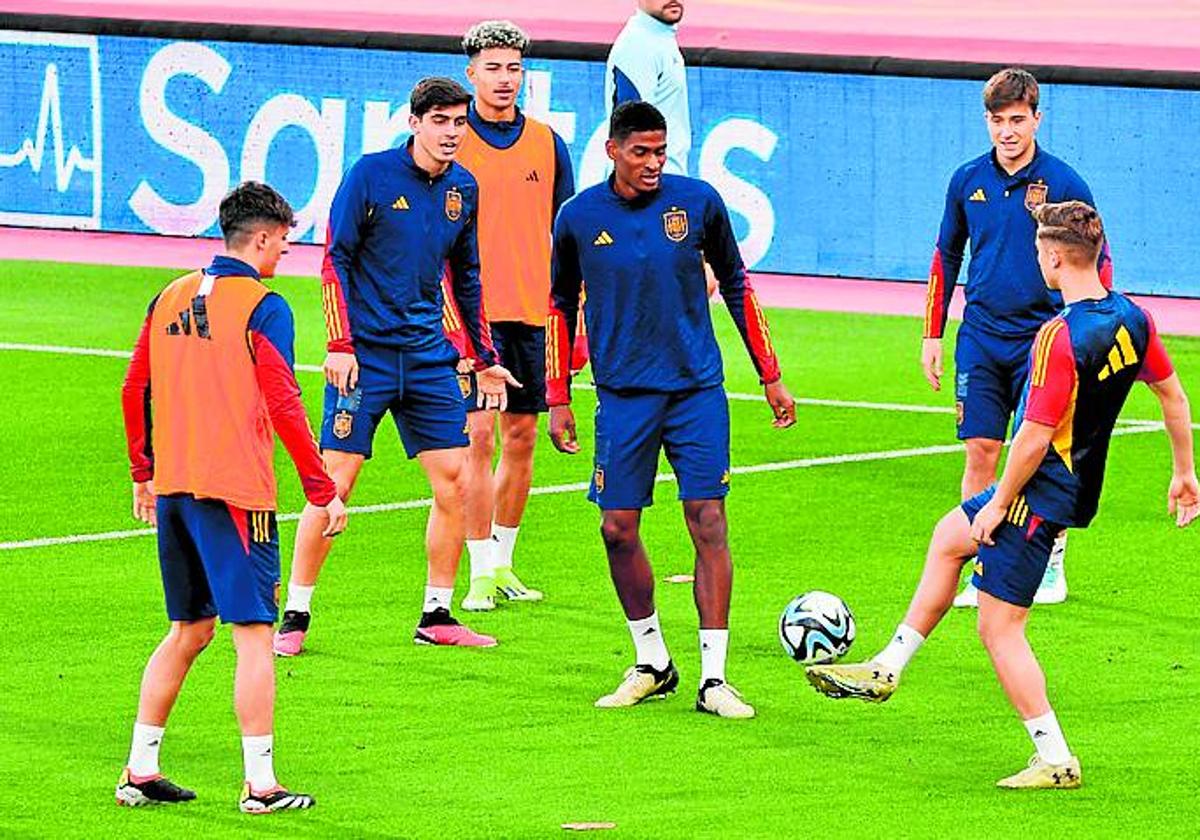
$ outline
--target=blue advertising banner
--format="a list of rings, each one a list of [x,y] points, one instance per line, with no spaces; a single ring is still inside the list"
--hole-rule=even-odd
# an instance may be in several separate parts
[[[8,94],[0,120],[0,224],[216,236],[217,204],[233,183],[246,179],[268,180],[299,209],[298,240],[323,242],[327,209],[342,174],[361,154],[397,144],[407,135],[407,95],[415,80],[433,74],[463,78],[463,56],[326,47],[192,41],[0,31],[0,88]],[[730,207],[746,262],[759,271],[920,280],[927,271],[948,179],[958,164],[988,149],[979,82],[705,67],[688,70],[694,132],[690,170],[718,187]],[[1108,224],[1119,287],[1136,292],[1200,297],[1200,271],[1191,257],[1200,251],[1200,168],[1194,164],[1192,133],[1200,122],[1200,91],[1059,85],[1043,89],[1041,143],[1075,167],[1090,184]],[[605,173],[602,63],[530,59],[522,107],[554,126],[571,150],[580,187],[599,181]]]

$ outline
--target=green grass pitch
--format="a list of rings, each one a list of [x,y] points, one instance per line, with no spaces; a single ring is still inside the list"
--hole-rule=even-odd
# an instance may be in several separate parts
[[[917,577],[930,527],[956,501],[963,457],[956,452],[735,475],[728,505],[735,570],[729,676],[760,712],[751,722],[720,721],[691,710],[699,667],[691,588],[661,583],[657,599],[666,637],[684,678],[679,695],[641,708],[604,712],[591,707],[630,663],[632,648],[608,577],[594,509],[578,491],[533,496],[517,550],[519,572],[548,594],[544,604],[506,606],[472,623],[502,640],[495,650],[430,649],[410,643],[421,599],[423,509],[356,515],[335,549],[317,593],[309,654],[278,664],[277,769],[283,782],[317,795],[316,810],[255,820],[236,811],[242,768],[231,698],[233,655],[227,629],[199,661],[172,716],[162,755],[165,772],[198,791],[199,801],[173,809],[129,811],[113,805],[112,789],[127,753],[141,668],[166,626],[153,539],[141,537],[0,551],[4,585],[0,603],[0,835],[61,837],[554,837],[566,821],[615,821],[614,838],[843,836],[1186,836],[1198,825],[1195,759],[1200,742],[1200,586],[1193,572],[1200,532],[1176,532],[1164,512],[1170,447],[1161,431],[1120,436],[1113,444],[1101,515],[1090,530],[1073,534],[1067,560],[1071,597],[1063,607],[1035,610],[1030,630],[1068,739],[1084,763],[1084,789],[1028,795],[995,790],[994,780],[1021,767],[1032,750],[988,665],[969,613],[951,614],[910,668],[897,698],[880,707],[830,701],[815,694],[776,641],[777,615],[793,595],[818,587],[844,596],[860,623],[855,657],[875,653],[899,621]],[[0,428],[6,447],[0,467],[0,542],[133,529],[118,391],[126,363],[118,358],[0,349],[9,395]],[[774,310],[769,315],[788,384],[798,397],[949,406],[949,396],[930,394],[918,370],[918,320]],[[150,297],[174,274],[168,271],[0,262],[0,342],[128,350]],[[796,429],[775,431],[762,403],[733,401],[733,463],[738,466],[952,444],[952,415],[805,405]],[[385,424],[352,503],[366,505],[424,498],[428,488]],[[692,557],[672,484],[663,483],[645,519],[645,538],[658,578],[691,570]],[[590,473],[592,393],[576,394],[585,453],[570,459],[540,441],[534,480],[538,487],[585,481]],[[323,357],[318,285],[285,277],[274,283],[297,311],[298,362],[318,365]],[[756,379],[724,311],[715,310],[731,392],[757,393]],[[1183,379],[1200,395],[1200,341],[1168,340]],[[297,510],[302,500],[291,465],[280,456],[281,510]],[[1142,387],[1124,417],[1157,420],[1156,404]],[[320,376],[299,374],[312,418],[319,416]],[[281,525],[285,578],[295,525]]]

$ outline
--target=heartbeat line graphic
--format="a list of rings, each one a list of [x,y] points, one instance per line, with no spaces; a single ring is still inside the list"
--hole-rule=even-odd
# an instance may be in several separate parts
[[[57,66],[51,62],[46,67],[38,121],[34,139],[27,138],[23,140],[19,149],[11,153],[0,152],[0,167],[11,168],[27,163],[35,174],[40,173],[45,161],[46,143],[49,129],[53,147],[57,191],[61,193],[66,191],[76,170],[95,174],[97,163],[95,157],[87,158],[76,146],[72,146],[64,155],[61,107]]]

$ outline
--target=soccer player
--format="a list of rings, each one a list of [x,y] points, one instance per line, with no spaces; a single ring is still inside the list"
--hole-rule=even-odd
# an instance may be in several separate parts
[[[434,77],[419,81],[410,96],[412,138],[402,147],[363,156],[345,176],[332,202],[322,277],[328,353],[324,365],[327,382],[321,440],[325,464],[343,499],[348,499],[365,460],[370,457],[375,431],[386,413],[392,414],[408,458],[417,458],[432,487],[433,501],[426,532],[428,574],[422,613],[413,640],[432,645],[493,646],[496,640],[460,625],[450,614],[455,576],[464,541],[463,489],[467,421],[455,368],[459,356],[443,329],[442,276],[446,265],[477,371],[480,404],[504,408],[507,385],[519,385],[503,367],[495,364],[481,297],[476,236],[478,189],[475,179],[453,160],[465,133],[470,94],[453,80]],[[274,641],[276,654],[298,655],[311,622],[311,597],[332,541],[322,533],[320,511],[310,505],[303,512],[298,529],[284,617]]]
[[[965,442],[966,460],[961,489],[962,499],[971,498],[995,481],[1002,445],[1024,381],[1029,348],[1037,329],[1061,307],[1061,297],[1042,282],[1035,255],[1033,210],[1045,203],[1073,200],[1094,204],[1089,187],[1071,167],[1042,149],[1035,140],[1041,120],[1038,85],[1031,73],[1010,67],[994,74],[984,87],[985,118],[993,150],[961,166],[951,177],[928,285],[922,357],[923,372],[934,391],[940,390],[943,367],[942,336],[967,241],[971,247],[964,317],[955,346],[957,437]],[[1063,602],[1068,594],[1062,560],[1066,537],[1063,531],[1034,602],[1046,604]],[[1104,285],[1111,286],[1111,264],[1105,247],[1097,259]],[[954,605],[972,607],[977,605],[977,591],[968,583]]]
[[[470,590],[461,605],[466,610],[494,610],[497,594],[511,601],[539,601],[543,594],[526,586],[512,569],[514,548],[530,488],[539,413],[545,412],[545,320],[550,281],[550,250],[553,219],[562,203],[574,193],[572,164],[564,141],[548,126],[522,113],[516,104],[523,80],[523,59],[530,42],[525,33],[510,21],[484,21],[468,29],[462,42],[469,61],[466,72],[476,96],[468,111],[467,129],[456,159],[473,174],[479,185],[478,234],[483,295],[494,347],[500,360],[524,386],[507,390],[507,410],[499,415],[501,452],[493,480],[492,465],[495,448],[496,412],[475,409],[475,389],[472,384],[467,395],[471,442],[467,462],[466,540],[471,568]]]
[[[149,307],[123,385],[122,398],[132,477],[134,517],[158,527],[158,551],[170,629],[144,670],[130,756],[115,790],[117,804],[132,806],[175,803],[195,799],[195,793],[175,785],[160,773],[159,753],[168,717],[192,664],[212,639],[216,617],[232,625],[236,652],[235,707],[242,737],[245,778],[239,806],[246,813],[312,808],[314,798],[279,786],[273,769],[274,667],[271,642],[280,576],[272,432],[278,433],[297,468],[315,522],[328,539],[345,529],[347,511],[322,466],[293,373],[293,316],[286,302],[261,283],[273,275],[294,219],[292,208],[269,186],[247,181],[223,199],[218,212],[226,249],[206,270],[191,272],[168,285]]]
[[[555,225],[550,318],[547,327],[547,389],[552,443],[562,452],[579,452],[570,400],[567,336],[572,335],[578,314],[580,285],[586,277],[588,297],[585,309],[598,400],[594,468],[589,497],[602,511],[601,530],[611,574],[635,646],[636,662],[614,692],[597,700],[597,707],[623,707],[675,692],[680,677],[664,642],[654,603],[654,576],[638,532],[643,509],[651,504],[659,451],[664,450],[676,474],[686,523],[696,551],[695,599],[700,618],[701,680],[695,708],[726,718],[753,718],[754,710],[724,679],[732,572],[724,502],[729,486],[729,420],[722,366],[707,302],[702,253],[712,260],[723,297],[759,375],[778,428],[794,425],[796,404],[783,383],[765,319],[746,275],[726,209],[718,193],[703,181],[663,173],[669,136],[663,114],[646,102],[628,102],[614,109],[606,149],[616,168],[609,180],[584,191],[563,206]]]
[[[1109,443],[1115,422],[1135,381],[1146,381],[1160,402],[1174,458],[1167,505],[1181,528],[1200,515],[1200,492],[1194,467],[1190,411],[1187,397],[1148,315],[1125,297],[1108,289],[1096,268],[1105,233],[1098,213],[1082,201],[1043,205],[1035,210],[1037,258],[1047,286],[1060,291],[1067,307],[1041,328],[1032,347],[1011,450],[1001,479],[944,516],[933,532],[921,580],[902,624],[884,650],[864,664],[811,666],[806,673],[817,690],[834,697],[883,702],[896,690],[903,669],[950,607],[961,568],[976,553],[973,581],[979,592],[979,633],[1005,692],[1023,720],[1037,751],[1027,768],[997,783],[1004,788],[1073,788],[1081,783],[1080,763],[1068,747],[1046,694],[1045,678],[1024,634],[1028,613],[1057,534],[1065,527],[1086,528],[1097,511]]]

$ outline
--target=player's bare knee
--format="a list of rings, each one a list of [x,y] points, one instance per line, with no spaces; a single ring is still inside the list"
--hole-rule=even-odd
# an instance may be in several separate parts
[[[1002,441],[981,438],[973,438],[965,441],[966,455],[966,472],[977,476],[986,475],[989,483],[994,479],[1002,448]]]
[[[215,620],[208,619],[191,622],[179,622],[174,625],[172,632],[173,641],[181,654],[190,659],[194,659],[212,642],[215,632]]]
[[[468,454],[468,458],[475,461],[486,461],[489,465],[494,456],[495,448],[495,439],[494,430],[481,424],[472,424],[469,430],[470,450]]]
[[[980,609],[977,624],[977,631],[981,641],[986,649],[990,652],[995,651],[1005,639],[1018,629],[1006,616],[1000,615],[991,610]]]
[[[685,503],[685,515],[689,524],[689,529],[698,548],[713,550],[720,550],[727,547],[727,519],[722,505],[714,500],[695,503]]]
[[[638,536],[636,521],[617,516],[606,515],[602,521],[600,529],[602,538],[606,548],[610,553],[619,552],[630,547],[636,543]]]
[[[503,450],[506,457],[519,459],[528,459],[532,457],[538,433],[535,417],[533,423],[511,423],[504,428]]]

